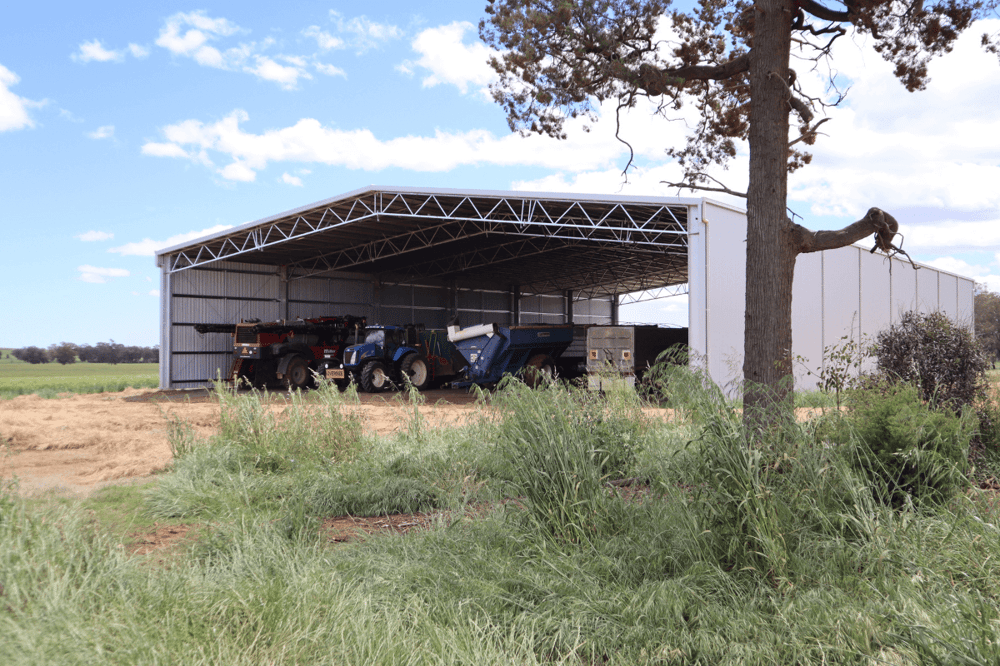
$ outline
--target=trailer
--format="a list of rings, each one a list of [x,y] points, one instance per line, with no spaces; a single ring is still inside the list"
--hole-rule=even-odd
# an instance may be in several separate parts
[[[653,365],[662,352],[674,345],[688,345],[688,328],[663,328],[653,325],[642,326],[591,326],[587,331],[587,359],[588,387],[592,390],[603,390],[609,382],[619,383],[623,381],[632,387],[641,380],[647,369]]]
[[[542,325],[504,326],[496,324],[484,324],[461,329],[454,326],[448,327],[448,339],[468,363],[459,381],[452,385],[495,384],[506,374],[524,373],[526,382],[536,385],[556,375],[556,360],[573,341],[573,325]]]

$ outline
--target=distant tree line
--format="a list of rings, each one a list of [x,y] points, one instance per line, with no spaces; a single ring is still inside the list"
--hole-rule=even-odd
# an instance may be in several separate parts
[[[157,363],[159,359],[159,347],[128,346],[112,341],[100,342],[94,345],[78,345],[66,342],[51,345],[46,349],[33,346],[12,350],[11,354],[17,359],[34,364],[56,362],[64,365],[77,362],[104,363],[116,364],[121,363]]]
[[[1000,295],[990,291],[984,285],[976,284],[974,300],[975,320],[975,334],[992,359],[1000,358]]]

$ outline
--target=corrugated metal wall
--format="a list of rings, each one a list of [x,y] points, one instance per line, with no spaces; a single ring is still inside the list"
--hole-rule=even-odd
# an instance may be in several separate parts
[[[160,387],[183,388],[205,384],[220,375],[227,376],[232,360],[232,339],[227,333],[197,334],[192,325],[199,323],[233,323],[253,318],[264,321],[348,314],[367,317],[369,322],[390,325],[421,323],[432,329],[445,329],[452,313],[456,311],[463,326],[485,323],[511,324],[512,292],[507,290],[481,289],[443,284],[379,283],[370,274],[340,273],[331,277],[301,277],[293,273],[282,281],[278,267],[230,262],[222,262],[161,276],[161,344]],[[520,300],[521,324],[566,322],[567,296],[524,294]],[[572,301],[572,309],[576,323],[611,323],[611,305],[608,299]]]
[[[867,248],[853,246],[797,257],[793,294],[793,356],[796,360],[796,386],[801,389],[815,388],[818,371],[824,366],[824,349],[843,344],[845,336],[856,341],[860,336],[870,339],[897,321],[901,313],[918,308],[922,312],[940,311],[957,321],[971,325],[973,317],[973,281],[924,266],[915,271],[907,261],[870,253]],[[691,244],[693,255],[689,257],[691,344],[694,351],[701,355],[712,378],[722,386],[733,386],[742,375],[745,292],[746,214],[709,201],[703,202],[702,223],[693,218],[692,232],[705,235]]]

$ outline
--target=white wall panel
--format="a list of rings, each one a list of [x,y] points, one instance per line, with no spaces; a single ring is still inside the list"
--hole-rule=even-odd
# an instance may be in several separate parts
[[[824,325],[824,346],[839,345],[843,336],[848,336],[856,339],[859,325],[860,311],[860,249],[852,246],[824,252],[823,291]]]
[[[743,366],[746,256],[746,222],[744,213],[706,201],[703,210],[704,229],[706,229],[704,267],[707,303],[705,316],[706,362],[710,375],[723,387],[731,386],[741,379]]]
[[[889,327],[891,323],[891,279],[888,260],[861,251],[858,256],[861,262],[860,269],[860,325],[862,335],[871,338],[881,331]]]
[[[938,285],[938,273],[932,269],[923,268],[917,271],[917,305],[916,309],[925,314],[939,310]]]
[[[958,280],[956,276],[945,273],[939,273],[939,311],[958,314],[958,296],[957,292],[958,284]]]
[[[899,322],[902,314],[917,308],[917,273],[908,262],[893,259],[891,284],[892,288],[891,315],[891,322],[894,324]]]
[[[957,283],[958,296],[957,299],[957,321],[964,323],[974,329],[974,281],[963,278],[958,278]]]
[[[797,386],[812,386],[817,380],[818,374],[822,370],[824,341],[823,334],[823,304],[822,293],[823,259],[822,253],[801,254],[797,259],[793,284],[792,309],[793,344],[793,362]]]

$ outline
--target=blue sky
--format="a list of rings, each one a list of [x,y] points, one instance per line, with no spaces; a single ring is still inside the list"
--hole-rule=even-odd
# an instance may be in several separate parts
[[[293,3],[218,2],[207,4],[105,3],[6,3],[0,17],[0,223],[3,233],[1,347],[107,341],[147,345],[158,343],[159,277],[154,250],[371,184],[614,193],[673,196],[677,169],[662,152],[683,139],[684,123],[669,123],[640,106],[623,121],[624,134],[636,148],[639,168],[622,184],[625,149],[614,140],[613,114],[606,108],[589,133],[572,123],[568,141],[512,136],[501,111],[485,92],[492,78],[475,26],[483,11],[480,2]],[[1000,28],[996,20],[970,30],[952,54],[931,66],[932,84],[926,91],[909,95],[893,79],[890,69],[863,40],[842,39],[836,47],[838,76],[852,86],[846,104],[832,112],[811,166],[792,177],[790,206],[814,229],[842,226],[876,205],[894,213],[903,225],[906,247],[916,259],[1000,287],[1000,63],[979,51],[978,36]],[[632,306],[622,316],[634,321],[684,323],[686,299],[677,298]],[[734,189],[745,188],[745,151],[721,177]]]

